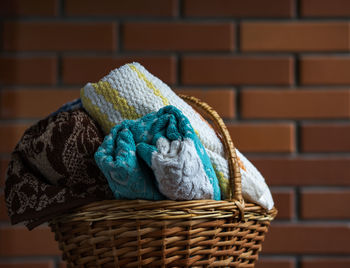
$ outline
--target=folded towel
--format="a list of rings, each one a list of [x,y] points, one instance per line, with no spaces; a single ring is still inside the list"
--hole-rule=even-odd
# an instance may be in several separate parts
[[[25,131],[23,136],[12,153],[7,174],[5,189],[6,204],[12,224],[23,222],[30,229],[63,213],[80,206],[98,200],[113,199],[113,195],[104,176],[100,171],[94,160],[93,155],[102,142],[104,136],[101,130],[82,108],[71,112],[62,112],[54,116],[43,119]]]
[[[180,98],[164,83],[159,79],[148,72],[144,67],[137,63],[132,63],[123,66],[112,71],[97,83],[88,83],[81,91],[81,97],[83,106],[89,113],[100,125],[103,129],[105,133],[109,133],[110,129],[124,120],[129,119],[137,119],[149,113],[154,112],[167,105],[172,105],[178,108],[189,120],[208,154],[220,184],[222,199],[226,199],[229,173],[227,160],[226,160],[223,146],[215,132],[205,120],[189,105]],[[255,168],[247,170],[243,167],[253,166],[246,158],[242,158],[242,183],[244,198],[248,200],[256,203],[267,209],[271,209],[274,204],[269,190],[262,175]],[[263,196],[267,198],[260,198]]]
[[[217,179],[209,158],[188,120],[175,106],[166,106],[158,111],[149,114],[137,120],[126,120],[113,128],[95,154],[96,162],[105,175],[114,194],[117,199],[143,199],[158,200],[166,198],[174,200],[213,199],[220,200],[220,191]]]

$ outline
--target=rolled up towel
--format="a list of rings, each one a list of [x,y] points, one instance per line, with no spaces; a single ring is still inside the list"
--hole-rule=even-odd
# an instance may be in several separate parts
[[[166,198],[174,200],[213,199],[220,200],[220,191],[217,179],[209,158],[188,120],[175,106],[166,106],[158,111],[149,114],[137,120],[126,120],[113,128],[95,154],[96,162],[105,175],[114,194],[117,199],[143,199],[158,200]]]
[[[38,225],[72,209],[91,202],[104,199],[113,199],[113,195],[104,176],[100,171],[94,160],[93,155],[102,142],[104,135],[97,125],[82,108],[71,112],[61,112],[54,116],[46,118],[27,129],[11,155],[5,187],[6,204],[12,224],[24,222],[30,230]]]
[[[137,119],[149,113],[157,111],[163,107],[168,105],[172,105],[179,109],[189,120],[204,147],[210,159],[219,182],[223,199],[227,198],[228,177],[229,177],[228,163],[225,157],[224,149],[222,144],[215,132],[203,118],[189,105],[179,97],[164,83],[159,79],[148,72],[140,63],[125,64],[119,68],[112,71],[106,76],[96,83],[88,83],[81,90],[81,99],[84,107],[88,112],[100,125],[106,134],[116,125],[127,119]],[[242,180],[251,181],[253,180],[256,185],[243,189],[244,198],[248,200],[256,203],[267,209],[271,209],[274,205],[272,199],[271,194],[261,174],[257,172],[251,174],[242,168]],[[243,166],[253,166],[245,157],[242,161]],[[261,200],[260,195],[269,196]],[[243,187],[248,184],[243,182]],[[260,197],[256,198],[258,192]]]

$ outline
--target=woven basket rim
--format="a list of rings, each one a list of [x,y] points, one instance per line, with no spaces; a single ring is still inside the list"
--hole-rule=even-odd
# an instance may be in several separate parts
[[[53,221],[65,222],[76,221],[88,221],[92,222],[108,220],[119,220],[124,219],[128,220],[155,219],[163,220],[182,219],[218,219],[232,217],[240,218],[243,220],[272,221],[278,213],[275,207],[268,211],[260,206],[253,203],[245,203],[244,214],[240,215],[241,211],[239,208],[240,204],[238,201],[226,200],[210,200],[175,201],[169,200],[155,201],[136,199],[138,200],[105,200],[94,202],[79,208],[72,212],[55,218]]]

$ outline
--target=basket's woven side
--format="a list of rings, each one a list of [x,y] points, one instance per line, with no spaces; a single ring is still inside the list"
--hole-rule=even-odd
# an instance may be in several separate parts
[[[121,220],[91,223],[87,222],[68,222],[62,223],[52,222],[51,226],[59,241],[60,248],[65,252],[64,257],[70,267],[253,267],[268,227],[269,221],[264,222],[253,220],[242,222],[238,219],[228,218],[208,221],[207,219],[189,220],[166,220],[162,221],[146,220]]]

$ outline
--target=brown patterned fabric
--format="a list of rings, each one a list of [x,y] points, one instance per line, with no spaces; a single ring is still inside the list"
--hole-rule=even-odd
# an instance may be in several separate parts
[[[113,199],[113,195],[104,176],[100,171],[93,158],[95,152],[103,140],[103,134],[93,120],[88,116],[84,110],[80,109],[75,111],[58,113],[60,114],[42,120],[25,131],[23,136],[13,151],[9,165],[5,189],[6,203],[12,224],[23,222],[30,229],[58,215],[85,204],[98,200]]]

